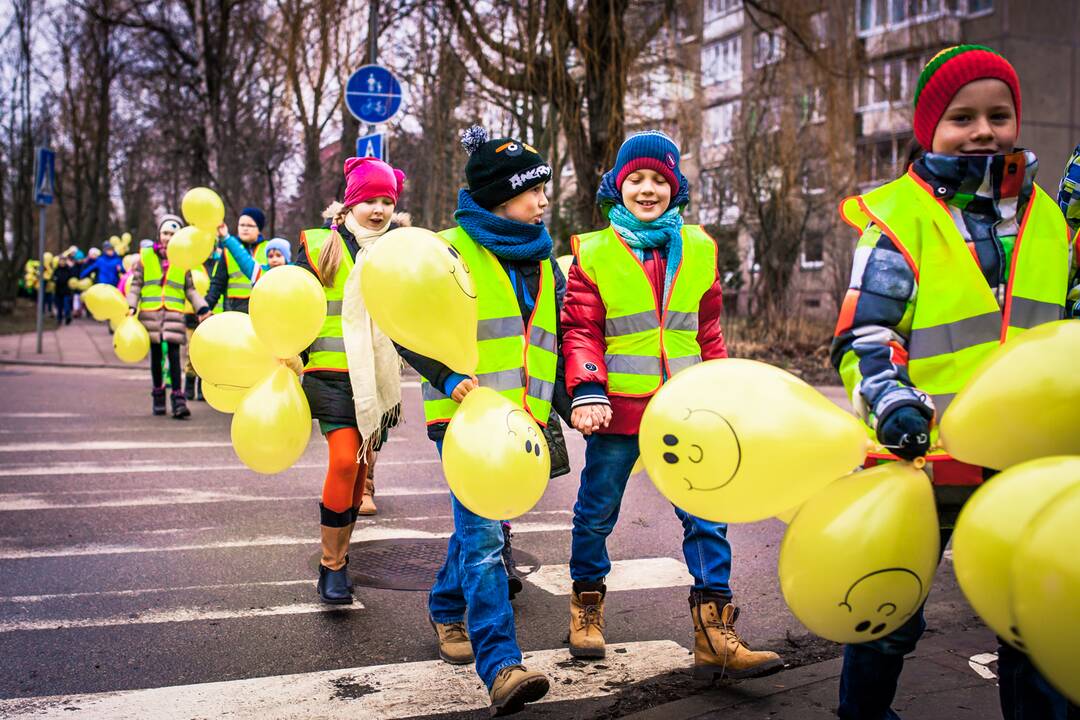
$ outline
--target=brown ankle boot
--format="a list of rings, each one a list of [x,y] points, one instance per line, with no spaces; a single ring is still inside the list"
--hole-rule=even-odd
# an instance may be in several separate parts
[[[578,658],[605,658],[604,619],[604,591],[599,591],[571,592],[569,647],[572,656]]]
[[[429,618],[431,624],[436,633],[439,655],[442,660],[450,664],[457,665],[469,664],[474,661],[474,655],[470,640],[467,634],[464,622],[438,623]]]
[[[370,474],[365,480],[365,484],[360,505],[358,509],[358,514],[364,516],[371,516],[377,514],[377,509],[373,498],[375,490],[374,485],[374,478]]]
[[[492,716],[501,716],[513,714],[523,709],[525,704],[539,700],[548,692],[550,685],[548,678],[541,673],[527,671],[523,665],[513,665],[499,671],[489,692],[491,703],[490,711]]]
[[[691,611],[695,632],[694,665],[694,678],[702,680],[713,680],[725,677],[737,679],[767,675],[783,669],[783,661],[776,653],[768,651],[752,651],[741,639],[734,628],[739,612],[737,607],[728,602],[721,607],[719,600],[708,600],[693,592],[690,598]]]

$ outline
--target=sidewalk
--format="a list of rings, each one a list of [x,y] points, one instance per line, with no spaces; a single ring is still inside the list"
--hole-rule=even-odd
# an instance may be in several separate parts
[[[996,671],[996,663],[983,654],[995,652],[997,644],[993,634],[985,629],[928,632],[913,655],[908,656],[893,708],[906,720],[987,720],[1001,717],[996,679],[989,676]],[[706,690],[701,693],[626,716],[623,720],[704,720],[708,719],[743,720],[766,718],[770,720],[835,720],[841,657],[804,666],[765,678],[750,680]]]
[[[75,319],[71,324],[57,327],[55,320],[46,317],[42,341],[42,354],[36,352],[36,332],[5,335],[0,335],[0,363],[97,368],[121,368],[148,367],[148,359],[132,364],[123,363],[115,355],[107,323],[101,323],[88,318]]]

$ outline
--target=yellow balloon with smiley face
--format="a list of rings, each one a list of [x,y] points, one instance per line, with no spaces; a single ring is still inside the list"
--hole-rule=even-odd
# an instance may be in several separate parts
[[[740,359],[721,359],[698,364],[677,374],[651,399],[641,420],[639,442],[644,466],[655,485],[667,499],[690,514],[717,522],[749,522],[767,518],[799,505],[821,488],[864,462],[868,443],[862,424],[797,377],[765,363]]]
[[[411,350],[439,361],[456,372],[471,375],[478,364],[477,333],[478,315],[476,289],[468,268],[456,250],[430,230],[414,227],[402,227],[390,231],[377,240],[364,257],[360,270],[361,292],[366,307],[379,328],[394,341]]]
[[[449,423],[444,440],[442,456],[444,473],[448,484],[457,499],[476,515],[495,520],[508,520],[527,512],[538,502],[546,488],[550,473],[550,454],[543,432],[528,412],[490,388],[481,387],[469,392]]]
[[[895,462],[851,474],[833,483],[805,503],[791,521],[781,545],[778,568],[783,596],[795,616],[817,635],[841,643],[860,643],[882,638],[899,628],[916,612],[926,598],[939,558],[940,533],[931,483],[926,474],[909,463]]]

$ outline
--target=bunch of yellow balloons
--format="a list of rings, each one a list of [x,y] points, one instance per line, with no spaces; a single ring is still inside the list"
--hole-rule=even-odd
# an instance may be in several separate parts
[[[120,236],[114,235],[109,238],[109,243],[117,254],[123,256],[129,253],[132,236],[129,232],[123,232]]]
[[[307,270],[294,266],[283,266],[263,275],[253,289],[248,313],[226,312],[210,317],[197,328],[191,339],[190,356],[193,366],[203,380],[205,396],[212,407],[222,412],[233,413],[231,436],[235,453],[245,465],[256,472],[273,474],[291,467],[303,454],[311,434],[310,408],[297,376],[287,365],[317,337],[326,317],[325,295],[319,282]]]
[[[83,301],[95,320],[108,322],[114,331],[113,338],[114,351],[119,359],[128,363],[136,363],[144,359],[149,351],[150,340],[148,332],[143,325],[135,316],[129,315],[129,306],[123,294],[114,285],[98,283],[90,286],[82,295]]]
[[[203,187],[197,187],[189,190],[182,199],[181,207],[184,218],[189,224],[175,233],[169,242],[166,251],[170,264],[184,269],[193,270],[200,268],[202,264],[213,251],[218,227],[224,219],[224,206],[222,200],[213,190]]]

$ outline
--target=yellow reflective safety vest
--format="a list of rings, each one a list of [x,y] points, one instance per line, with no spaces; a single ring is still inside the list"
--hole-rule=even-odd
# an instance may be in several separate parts
[[[170,266],[162,282],[163,271],[160,259],[152,248],[145,248],[140,251],[140,256],[143,267],[143,283],[140,294],[139,311],[151,311],[163,308],[181,313],[185,312],[185,281],[186,271]]]
[[[612,227],[572,238],[572,247],[581,269],[598,288],[606,307],[605,330],[605,363],[608,375],[608,395],[643,397],[654,394],[666,380],[681,370],[701,362],[701,349],[697,341],[700,301],[716,280],[717,250],[715,242],[699,225],[684,225],[682,229],[682,259],[666,304],[663,308],[639,258]]]
[[[247,299],[251,297],[252,285],[250,278],[241,271],[239,264],[227,248],[222,248],[228,272],[227,297],[235,299]],[[268,261],[266,249],[268,242],[262,241],[257,244],[253,255],[255,262],[261,265],[266,265]]]
[[[456,250],[473,277],[478,297],[478,323],[477,334],[479,357],[476,375],[481,386],[491,388],[528,411],[542,427],[550,418],[557,364],[556,303],[554,274],[549,260],[540,261],[540,282],[532,315],[527,325],[523,321],[516,293],[505,271],[495,255],[471,239],[463,229],[456,227],[439,233]],[[448,422],[460,405],[424,379],[421,386],[427,424]]]
[[[219,314],[224,312],[224,307],[225,293],[221,293],[215,305],[211,310],[212,314]],[[221,262],[226,262],[225,257],[220,257],[213,261],[209,276],[212,280],[215,276]],[[222,247],[222,253],[224,253],[224,249]]]
[[[914,271],[917,290],[907,349],[908,370],[913,386],[933,398],[937,421],[991,351],[1023,330],[1063,318],[1067,290],[1069,231],[1057,203],[1037,185],[1026,207],[1015,243],[1003,308],[999,303],[960,233],[946,205],[926,182],[910,169],[904,176],[864,195],[845,198],[840,207],[842,219],[861,233],[871,222],[892,240]],[[943,450],[933,450],[927,458],[931,460],[951,459]],[[938,430],[935,422],[931,438],[932,447],[937,444]],[[871,457],[894,458],[882,450]]]
[[[354,265],[354,260],[347,248],[342,247],[342,259],[331,287],[323,286],[327,304],[327,315],[317,337],[308,349],[308,359],[303,372],[330,370],[328,371],[348,372],[341,317],[345,284]],[[301,231],[301,243],[308,256],[311,267],[318,273],[318,264],[321,251],[330,236],[330,230],[326,228],[318,228]]]

